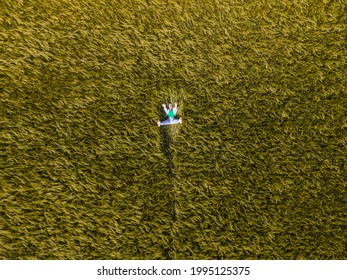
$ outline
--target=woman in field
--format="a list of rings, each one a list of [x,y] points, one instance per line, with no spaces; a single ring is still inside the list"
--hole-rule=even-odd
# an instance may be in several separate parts
[[[162,104],[163,107],[166,114],[168,118],[167,120],[160,122],[160,120],[159,119],[157,123],[159,127],[162,125],[169,125],[173,124],[182,123],[182,118],[176,119],[175,116],[177,112],[178,108],[177,109],[177,104],[176,102],[174,107],[172,107],[172,103],[171,105],[170,103],[167,109],[166,104]]]

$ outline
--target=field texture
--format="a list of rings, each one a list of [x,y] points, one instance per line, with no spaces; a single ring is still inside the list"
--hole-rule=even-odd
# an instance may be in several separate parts
[[[347,55],[346,40],[347,12],[345,0],[195,0],[100,1],[96,0],[1,0],[0,5],[0,229],[0,259],[347,259],[347,87]],[[155,121],[165,119],[161,104],[168,101],[178,102],[182,125],[158,128]]]

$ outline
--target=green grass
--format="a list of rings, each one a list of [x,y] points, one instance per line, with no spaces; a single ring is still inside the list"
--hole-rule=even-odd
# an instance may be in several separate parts
[[[0,259],[346,259],[347,167],[346,27],[347,23],[346,2],[337,0],[191,1],[178,0],[162,1],[94,1],[90,0],[62,1],[17,1],[3,0],[0,5],[0,96],[1,100],[0,163]],[[157,128],[156,121],[164,118],[161,103],[179,102],[179,115],[185,120],[181,126]]]

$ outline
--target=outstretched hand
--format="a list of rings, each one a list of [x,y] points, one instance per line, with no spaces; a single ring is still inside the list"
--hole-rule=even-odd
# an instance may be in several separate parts
[[[164,107],[166,107],[166,105],[164,104],[161,105]]]
[[[177,102],[174,103],[175,107],[177,107]]]

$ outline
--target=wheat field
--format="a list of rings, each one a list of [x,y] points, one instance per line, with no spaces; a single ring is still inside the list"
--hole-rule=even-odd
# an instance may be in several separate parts
[[[347,16],[345,0],[142,0],[113,1],[109,0],[2,0],[0,4],[0,96],[1,100],[0,163],[0,259],[322,259],[347,259],[347,254],[347,147],[346,46]],[[160,104],[176,101],[184,124],[157,128],[156,121],[166,119]]]

